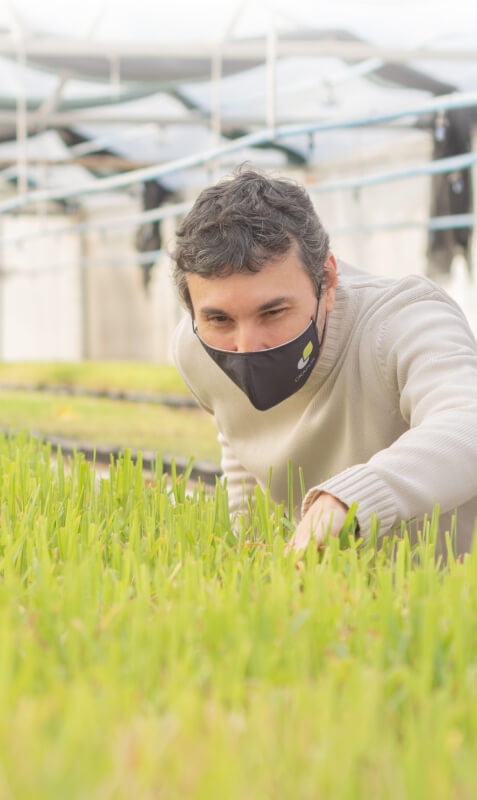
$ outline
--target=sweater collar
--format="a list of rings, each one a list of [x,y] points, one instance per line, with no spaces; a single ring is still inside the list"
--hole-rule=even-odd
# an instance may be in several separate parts
[[[356,295],[350,292],[349,288],[342,278],[341,262],[338,262],[338,283],[335,294],[335,302],[333,311],[329,312],[325,339],[320,357],[316,366],[302,391],[306,391],[307,387],[315,389],[323,383],[337,362],[340,354],[345,346],[357,308]]]

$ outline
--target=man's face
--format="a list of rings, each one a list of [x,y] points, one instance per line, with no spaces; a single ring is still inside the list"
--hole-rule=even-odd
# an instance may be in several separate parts
[[[311,279],[294,248],[291,248],[285,256],[269,262],[257,273],[235,273],[224,277],[206,278],[190,273],[186,277],[198,332],[202,339],[212,347],[239,352],[248,352],[266,349],[285,343],[301,333],[315,316],[317,300]],[[326,312],[333,310],[336,284],[336,262],[333,255],[329,252],[325,265],[328,289],[322,288],[318,320],[318,331],[322,331]]]

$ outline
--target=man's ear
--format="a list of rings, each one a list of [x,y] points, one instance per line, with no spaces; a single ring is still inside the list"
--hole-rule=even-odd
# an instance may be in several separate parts
[[[326,291],[326,310],[329,314],[333,310],[334,306],[336,288],[338,284],[337,265],[335,257],[333,253],[329,251],[324,263],[324,274],[325,284],[327,288]]]

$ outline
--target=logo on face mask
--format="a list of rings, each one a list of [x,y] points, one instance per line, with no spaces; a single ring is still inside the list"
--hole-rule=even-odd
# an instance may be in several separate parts
[[[304,349],[302,357],[299,360],[297,366],[299,370],[303,370],[306,365],[313,350],[313,345],[310,340]]]

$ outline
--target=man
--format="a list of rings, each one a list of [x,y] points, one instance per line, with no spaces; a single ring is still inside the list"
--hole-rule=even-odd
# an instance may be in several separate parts
[[[469,549],[477,513],[477,345],[461,310],[442,290],[426,278],[411,276],[398,281],[370,275],[336,260],[329,247],[329,239],[304,189],[291,181],[267,178],[253,171],[244,171],[203,191],[178,230],[174,276],[179,293],[190,313],[175,331],[174,352],[178,369],[201,405],[216,418],[232,510],[239,509],[254,484],[267,485],[271,466],[271,497],[276,501],[287,500],[289,460],[294,466],[295,496],[299,496],[299,467],[303,470],[306,489],[301,518],[290,543],[296,550],[306,547],[312,532],[319,546],[329,525],[332,535],[338,535],[350,505],[356,501],[359,530],[364,539],[369,533],[373,513],[379,520],[382,535],[407,520],[420,520],[440,503],[442,530],[450,529],[452,514],[457,511],[458,552]]]

